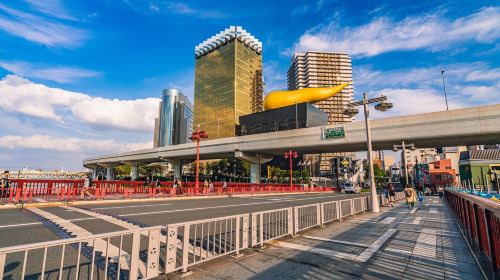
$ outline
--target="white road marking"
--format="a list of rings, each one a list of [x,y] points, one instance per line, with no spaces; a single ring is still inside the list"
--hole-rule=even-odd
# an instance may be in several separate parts
[[[438,213],[437,208],[430,208],[429,211],[430,214],[437,214]]]
[[[385,224],[389,224],[393,222],[396,218],[397,217],[387,217],[381,221],[380,222],[380,223]]]
[[[151,204],[139,205],[121,206],[108,207],[90,208],[93,210],[110,209],[115,209],[130,208],[134,208],[149,207],[160,206],[164,206],[171,205],[171,203],[165,204],[161,204],[162,203],[158,204]],[[69,211],[75,211],[73,210],[66,210]]]
[[[436,253],[437,235],[436,237],[437,230],[431,229],[422,229],[422,231],[419,235],[415,246],[413,251],[413,255],[426,257],[429,258],[436,258]]]
[[[369,247],[370,245],[363,244],[361,243],[351,242],[339,240],[323,238],[311,236],[303,235],[305,236],[301,236],[301,237],[314,240],[329,242],[342,244],[355,246],[362,247]]]
[[[17,227],[33,225],[42,224],[42,222],[34,222],[30,223],[16,224],[12,224],[0,226],[0,228],[4,228]]]
[[[418,206],[414,207],[413,206],[412,210],[409,211],[409,214],[413,214],[417,211],[418,207]]]
[[[349,260],[354,260],[356,257],[356,255],[346,253],[338,252],[330,250],[318,248],[291,243],[279,241],[274,240],[269,243],[276,246],[277,246],[296,250],[315,253],[327,256],[333,258],[337,258]]]
[[[386,232],[375,241],[356,258],[355,261],[364,262],[368,261],[372,256],[375,252],[377,252],[380,248],[397,230],[395,229],[390,229]]]
[[[420,224],[422,217],[416,217],[412,223],[413,224]]]
[[[121,267],[125,269],[129,269],[130,256],[131,255],[122,249],[120,252],[120,249],[114,245],[102,239],[98,238],[93,240],[93,246],[96,251],[103,253],[103,254],[107,252],[108,256],[111,256],[111,260],[116,263],[119,262]],[[63,220],[59,217],[53,214],[40,209],[41,208],[31,208],[30,211],[36,214],[57,224],[62,228],[68,231],[72,235],[76,236],[78,238],[83,237],[87,237],[92,238],[92,233],[66,220]],[[139,270],[141,274],[145,276],[146,268],[143,262],[139,262]],[[121,257],[118,255],[121,251]],[[90,246],[90,239],[89,244]]]
[[[318,197],[313,197],[311,198],[307,198],[288,200],[276,201],[258,202],[254,203],[238,204],[225,205],[215,206],[204,207],[185,209],[181,209],[167,210],[148,212],[137,213],[123,214],[117,216],[125,217],[136,216],[156,214],[169,213],[182,212],[195,211],[213,209],[225,208],[236,207],[256,205],[269,204],[280,202],[285,202],[300,201],[305,200],[318,199]],[[336,198],[340,198],[345,196],[335,196]]]

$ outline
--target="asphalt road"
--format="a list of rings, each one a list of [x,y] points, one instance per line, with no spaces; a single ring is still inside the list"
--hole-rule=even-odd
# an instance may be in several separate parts
[[[303,194],[244,197],[232,197],[183,200],[165,200],[141,202],[132,201],[123,203],[114,203],[98,205],[86,205],[78,207],[127,220],[137,225],[146,226],[164,225],[175,223],[263,211],[344,199],[361,196],[357,195],[336,193],[320,193],[318,194]],[[54,226],[52,222],[41,219],[28,210],[11,209],[9,210],[0,210],[0,248],[17,245],[53,240],[70,237],[69,234]],[[59,207],[47,207],[41,209],[57,216],[63,220],[67,220],[94,234],[124,230],[125,228],[96,217]]]

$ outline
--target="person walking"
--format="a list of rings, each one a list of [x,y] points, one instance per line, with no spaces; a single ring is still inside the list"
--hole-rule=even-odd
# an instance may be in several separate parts
[[[407,207],[410,208],[410,207],[413,208],[415,204],[416,200],[416,193],[414,189],[411,185],[408,184],[404,190],[405,198],[406,196]]]
[[[444,188],[442,186],[438,186],[437,191],[440,199],[442,199],[444,195]]]
[[[226,193],[227,195],[227,183],[225,179],[223,182],[222,189],[223,189],[223,193]]]
[[[209,184],[209,192],[213,192],[214,190],[214,186],[212,181],[210,179]]]
[[[203,185],[203,191],[206,195],[208,192],[207,193],[209,185],[209,184],[207,179],[205,179]]]
[[[389,201],[390,207],[394,207],[395,197],[395,189],[392,183],[388,183],[387,185],[387,189],[386,190],[388,195],[388,199]]]
[[[9,171],[4,171],[2,176],[0,180],[0,199],[2,199],[2,203],[0,204],[4,205],[5,203],[3,199],[4,198],[8,198],[10,194],[10,182],[9,177],[10,179],[10,175]]]

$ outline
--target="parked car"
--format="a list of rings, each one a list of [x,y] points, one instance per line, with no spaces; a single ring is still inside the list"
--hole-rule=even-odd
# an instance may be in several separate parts
[[[361,192],[361,188],[356,184],[352,182],[346,182],[342,183],[341,187],[344,191],[346,193],[353,193],[351,194],[359,193]]]

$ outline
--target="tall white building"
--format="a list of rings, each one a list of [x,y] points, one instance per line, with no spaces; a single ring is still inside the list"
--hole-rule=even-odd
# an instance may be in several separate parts
[[[344,116],[343,111],[347,104],[353,102],[352,67],[350,55],[344,53],[326,52],[309,51],[304,53],[295,53],[287,74],[288,90],[293,90],[305,88],[330,87],[350,82],[351,84],[345,88],[338,94],[332,97],[313,104],[328,114],[328,124],[338,124],[352,121],[352,117]],[[327,154],[322,154],[319,168],[322,173],[330,172],[331,168],[331,159],[334,154],[329,153]]]

